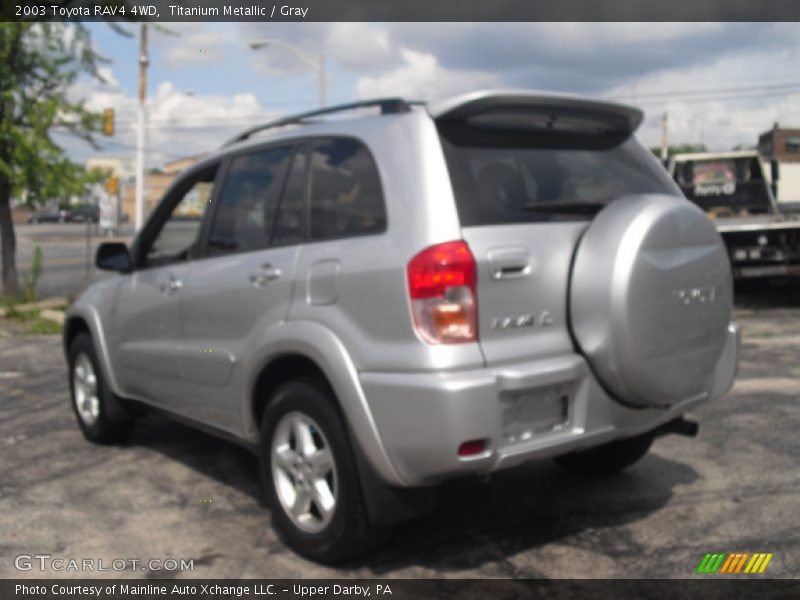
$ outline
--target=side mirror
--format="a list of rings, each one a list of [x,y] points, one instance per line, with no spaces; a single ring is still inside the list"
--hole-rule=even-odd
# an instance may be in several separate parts
[[[771,173],[771,179],[773,183],[777,182],[779,180],[780,174],[779,162],[774,159],[770,161]]]
[[[107,242],[101,244],[97,250],[95,263],[97,268],[101,270],[115,271],[123,273],[131,271],[132,263],[128,249],[124,243],[116,242]]]

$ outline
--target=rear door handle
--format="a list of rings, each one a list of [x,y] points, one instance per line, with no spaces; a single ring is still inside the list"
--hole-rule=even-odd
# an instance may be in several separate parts
[[[168,296],[182,288],[182,281],[179,280],[172,276],[170,276],[169,280],[159,286],[160,291],[166,296]]]
[[[274,267],[269,263],[261,264],[261,270],[256,273],[251,273],[249,276],[249,280],[253,283],[255,287],[262,287],[267,283],[278,278],[282,275],[281,269]]]

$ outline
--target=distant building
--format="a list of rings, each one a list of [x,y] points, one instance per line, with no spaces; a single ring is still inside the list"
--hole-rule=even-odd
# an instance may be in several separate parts
[[[194,156],[184,157],[165,163],[160,171],[152,170],[145,174],[144,214],[147,215],[159,201],[178,173],[191,166],[205,155],[199,154]],[[131,178],[130,185],[123,186],[122,195],[122,210],[133,220],[135,213],[135,178]]]
[[[781,162],[800,162],[800,128],[780,128],[778,123],[775,123],[772,129],[760,135],[758,147],[760,154],[767,160],[775,159]]]
[[[86,160],[85,166],[88,171],[97,170],[107,171],[112,175],[116,176],[123,180],[132,179],[135,173],[133,160],[121,157],[91,157]]]
[[[773,128],[759,136],[758,150],[765,161],[777,161],[779,168],[779,176],[777,184],[777,199],[781,202],[800,202],[800,128],[781,128],[777,122]]]
[[[204,153],[181,158],[165,163],[162,170],[166,174],[177,174],[189,167],[190,167],[206,156]]]

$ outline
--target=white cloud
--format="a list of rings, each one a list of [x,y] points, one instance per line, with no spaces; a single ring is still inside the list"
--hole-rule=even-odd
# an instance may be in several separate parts
[[[778,54],[774,52],[753,52],[721,57],[711,62],[690,67],[656,72],[642,76],[635,83],[615,88],[608,93],[609,97],[643,107],[646,112],[646,119],[640,131],[641,138],[650,145],[659,145],[661,136],[661,118],[664,112],[668,113],[670,144],[703,143],[712,150],[728,150],[739,144],[756,145],[759,134],[769,129],[776,121],[788,126],[800,124],[800,84],[793,66],[800,61],[800,46],[789,46]],[[776,86],[792,83],[796,85],[783,87]]]
[[[798,82],[795,65],[800,63],[800,26],[795,23],[371,23],[188,23],[168,25],[181,36],[152,35],[153,63],[168,69],[157,77],[189,82],[179,71],[199,67],[193,73],[202,73],[202,95],[189,99],[178,94],[168,95],[172,85],[163,83],[150,98],[163,100],[151,109],[151,164],[157,164],[169,158],[209,149],[242,128],[269,118],[260,102],[298,110],[299,97],[312,99],[313,71],[289,51],[277,47],[258,52],[249,51],[246,43],[257,38],[279,38],[311,53],[325,53],[329,98],[348,99],[354,94],[361,98],[392,95],[428,99],[480,88],[518,87],[548,89],[611,97],[642,106],[648,114],[640,133],[647,145],[659,144],[661,115],[667,109],[670,121],[670,140],[675,143],[704,141],[712,149],[725,149],[741,143],[751,144],[777,120],[785,126],[800,125],[800,94],[745,93],[701,101],[681,91],[762,86],[777,82]],[[97,110],[114,105],[119,121],[118,134],[108,146],[126,152],[135,143],[136,99],[122,95],[117,80],[125,71],[107,71],[110,85],[79,88]],[[130,61],[129,44],[124,57],[118,52],[117,60]],[[284,77],[283,81],[268,80],[263,73]]]
[[[220,94],[196,96],[179,92],[171,82],[162,82],[147,103],[147,167],[159,166],[177,158],[212,150],[237,133],[252,126],[278,118],[281,113],[265,111],[254,94],[242,93],[229,96]],[[87,108],[94,111],[100,111],[108,107],[114,107],[116,120],[115,135],[111,138],[97,137],[102,149],[95,151],[85,145],[80,146],[73,141],[64,141],[78,161],[92,155],[133,156],[136,145],[138,102],[136,98],[93,82],[83,83],[74,89],[75,94],[86,99]]]
[[[251,66],[258,72],[283,75],[307,74],[310,68],[279,42],[283,42],[314,55],[324,54],[328,65],[351,71],[371,70],[397,64],[398,58],[387,27],[379,24],[360,22],[337,22],[333,23],[292,23],[270,24],[244,23],[239,25],[239,38],[234,43],[242,47],[254,40],[277,40],[273,47],[259,50],[251,55]]]
[[[559,22],[557,23],[541,23],[531,24],[531,33],[561,48],[594,50],[605,47],[616,46],[626,46],[643,43],[650,44],[666,43],[679,40],[688,36],[706,36],[720,31],[722,23],[657,23],[635,22],[600,23]]]
[[[429,99],[496,85],[498,79],[493,75],[485,72],[471,71],[456,71],[443,68],[434,55],[403,48],[399,50],[404,64],[379,76],[358,78],[356,88],[358,97],[365,98],[396,95],[416,99]]]
[[[389,33],[385,28],[377,27],[369,23],[356,22],[352,23],[331,23],[325,46],[325,54],[346,68],[355,69],[373,69],[391,63],[395,56],[390,44]]]

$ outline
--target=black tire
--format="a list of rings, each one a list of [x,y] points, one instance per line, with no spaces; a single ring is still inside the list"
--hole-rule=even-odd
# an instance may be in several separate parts
[[[568,472],[578,475],[587,476],[607,476],[615,474],[639,461],[648,451],[654,439],[654,435],[651,432],[634,437],[617,440],[598,447],[565,455],[556,458],[555,462]]]
[[[80,333],[71,343],[68,356],[69,380],[72,408],[79,426],[86,439],[94,443],[105,444],[119,443],[127,439],[132,431],[134,423],[134,418],[126,409],[119,398],[109,389],[99,364],[91,337],[85,333]],[[96,396],[98,400],[98,413],[93,422],[89,422],[81,416],[76,397],[76,363],[81,356],[86,356],[91,364],[96,382]]]
[[[260,470],[263,489],[271,509],[273,526],[284,543],[302,556],[324,564],[336,564],[355,558],[373,548],[387,537],[388,529],[373,527],[369,521],[353,452],[344,423],[332,392],[328,387],[315,379],[304,378],[285,383],[274,392],[263,415],[261,426]],[[319,532],[306,532],[294,523],[279,499],[276,487],[273,483],[272,453],[273,437],[280,422],[288,413],[296,413],[309,418],[318,426],[333,457],[336,475],[335,504],[329,523]]]

